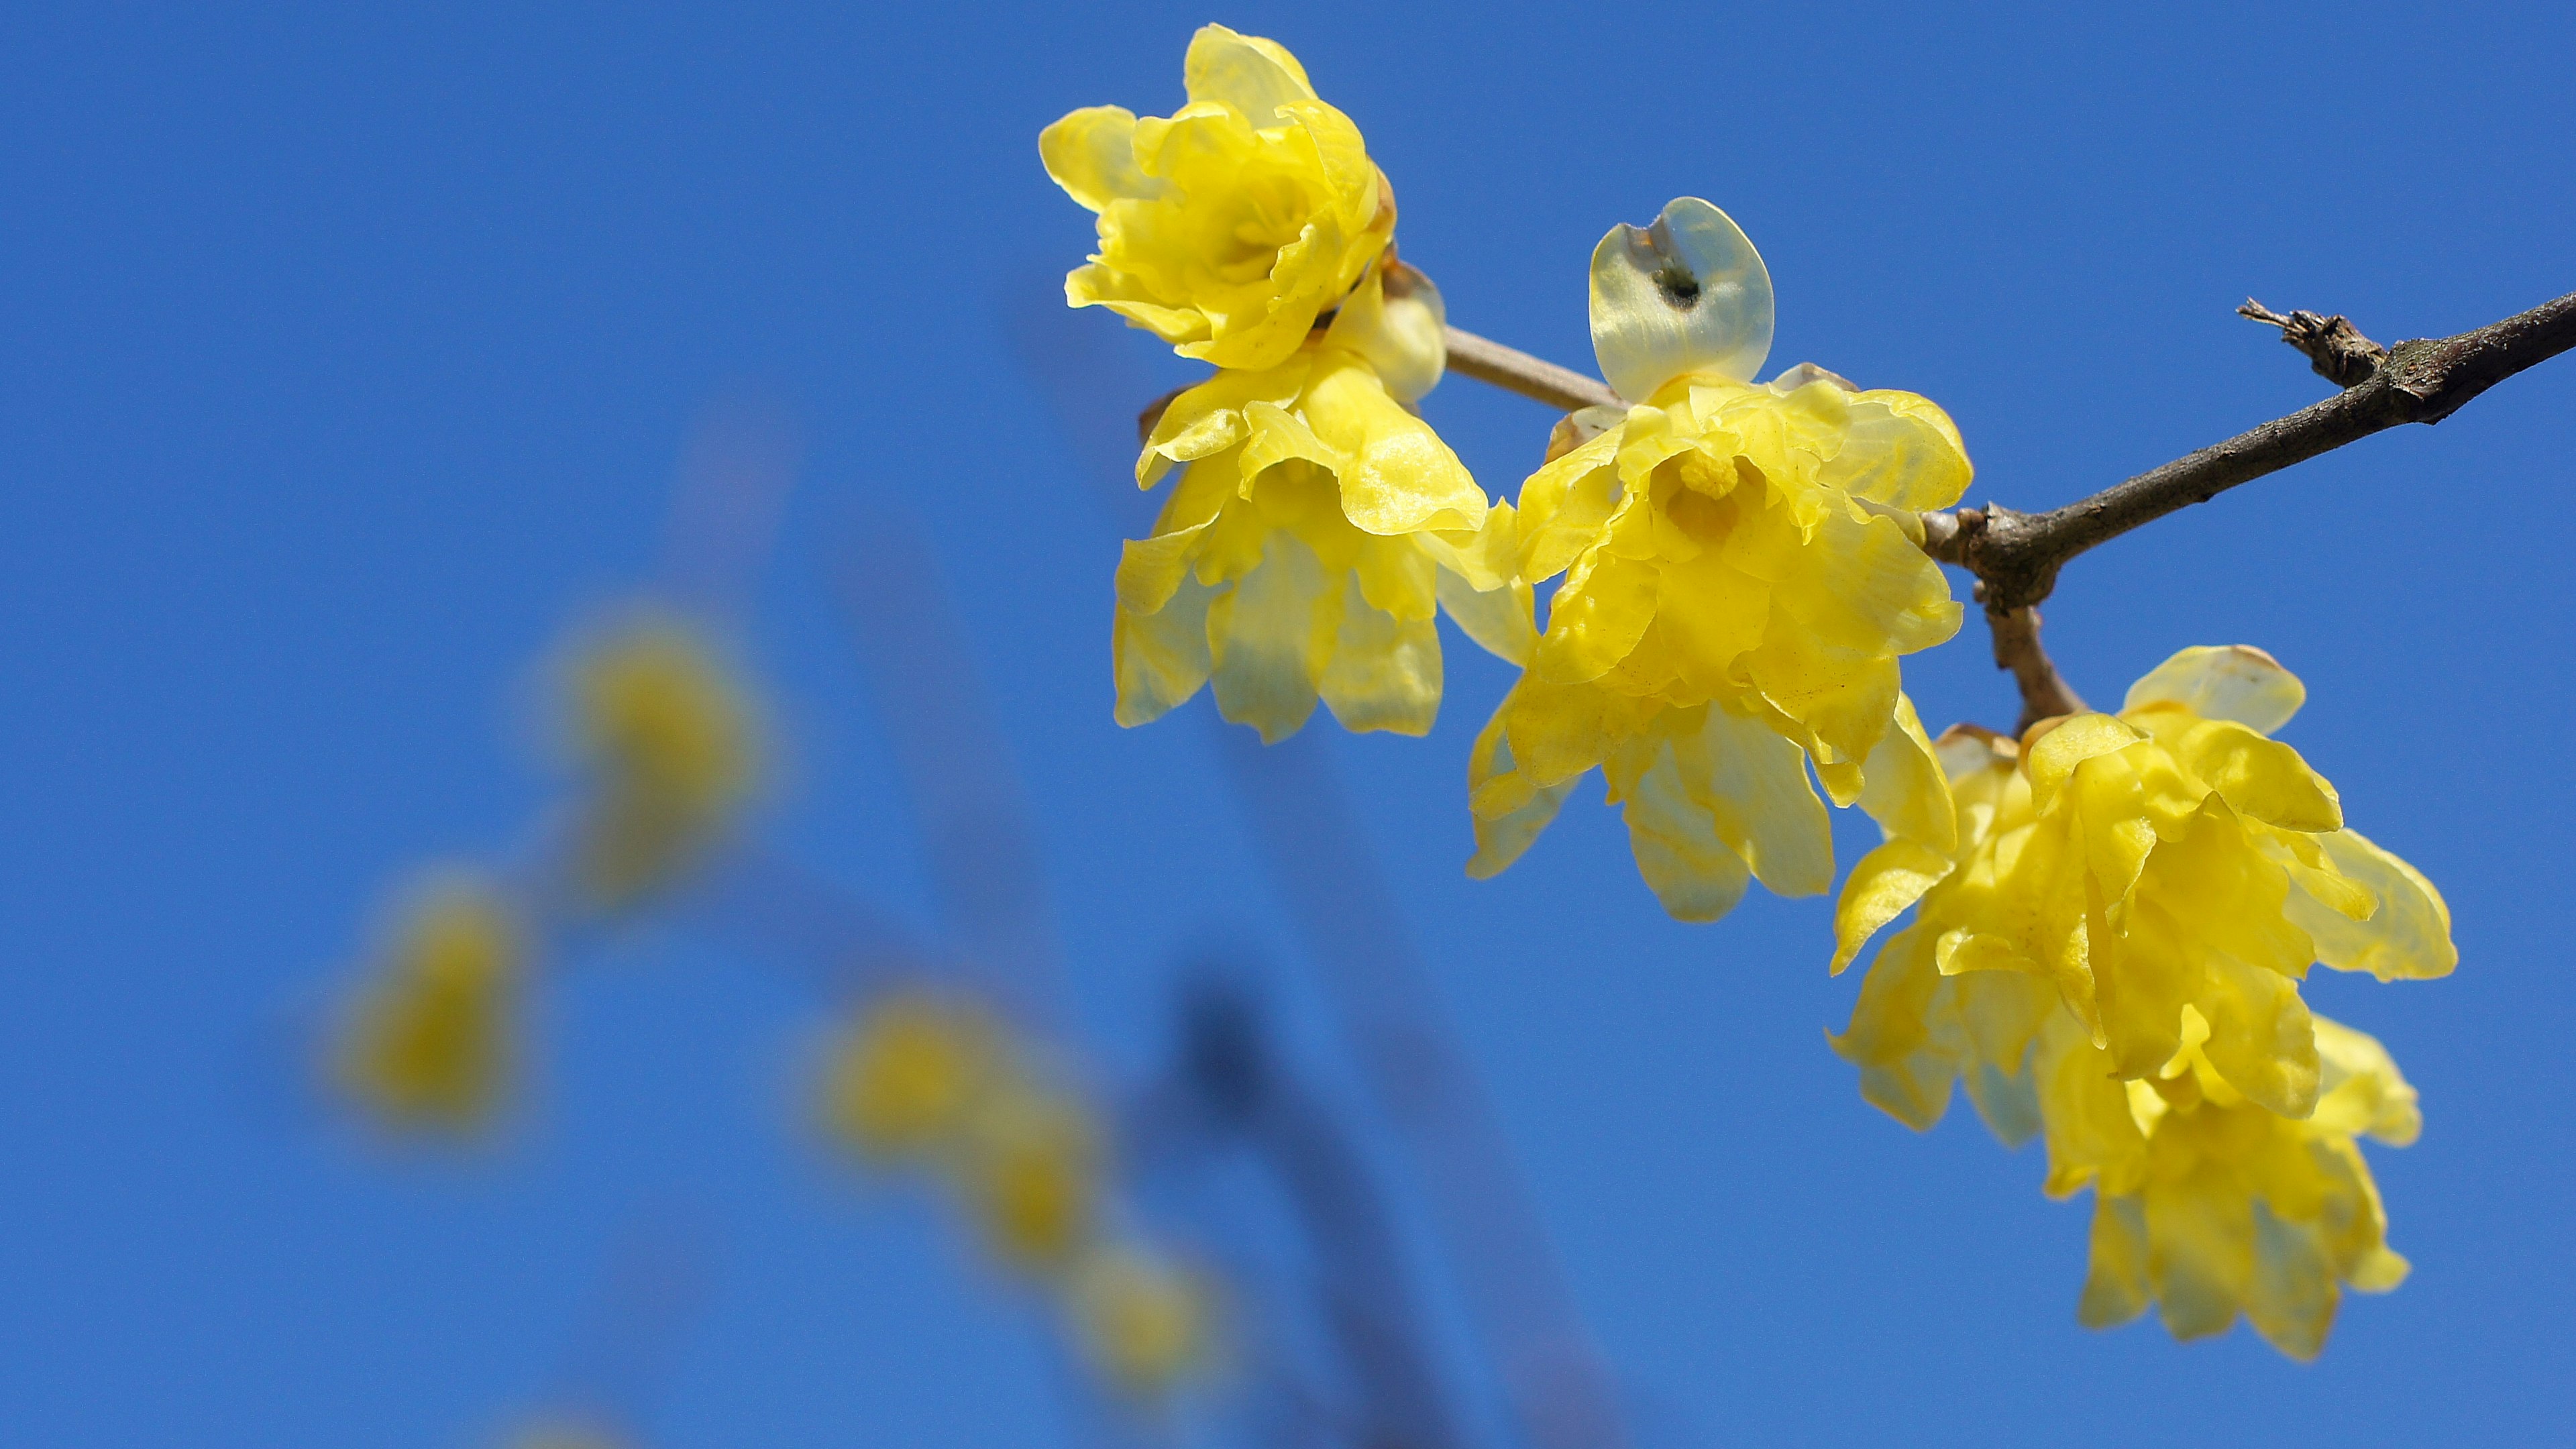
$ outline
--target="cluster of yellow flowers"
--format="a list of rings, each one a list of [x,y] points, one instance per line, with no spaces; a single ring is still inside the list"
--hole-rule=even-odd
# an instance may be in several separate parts
[[[1188,103],[1167,120],[1102,106],[1072,112],[1040,137],[1048,173],[1098,219],[1099,252],[1066,280],[1071,304],[1106,306],[1221,371],[1168,404],[1138,459],[1138,483],[1150,487],[1177,463],[1184,470],[1149,539],[1128,544],[1118,571],[1114,639],[1118,720],[1132,725],[1156,718],[1212,682],[1220,712],[1275,741],[1301,727],[1320,698],[1347,728],[1424,734],[1436,713],[1443,679],[1434,616],[1444,602],[1482,640],[1528,606],[1497,559],[1494,523],[1508,524],[1439,436],[1408,407],[1438,382],[1446,363],[1440,299],[1426,279],[1393,259],[1394,195],[1347,116],[1318,99],[1300,63],[1276,43],[1209,25],[1193,36],[1184,65]]]
[[[1006,1023],[965,996],[912,987],[871,1001],[836,1047],[823,1088],[823,1120],[832,1133],[879,1167],[923,1170],[944,1185],[965,1211],[991,1256],[1021,1277],[1055,1293],[1085,1358],[1117,1388],[1142,1402],[1162,1398],[1210,1361],[1214,1298],[1204,1278],[1117,1228],[1104,1166],[1105,1133],[1087,1101],[1062,1086]]]
[[[1950,639],[1962,620],[1919,519],[1962,498],[1972,469],[1952,420],[1915,393],[1860,389],[1809,363],[1756,384],[1773,336],[1773,288],[1754,245],[1719,208],[1681,197],[1648,227],[1613,227],[1590,261],[1591,330],[1602,374],[1625,404],[1573,414],[1513,503],[1490,500],[1410,406],[1443,371],[1445,317],[1428,282],[1392,258],[1393,199],[1353,127],[1279,45],[1208,26],[1190,44],[1187,106],[1167,121],[1099,107],[1069,114],[1040,138],[1049,173],[1098,218],[1099,251],[1066,281],[1069,303],[1106,306],[1221,371],[1173,400],[1145,440],[1139,484],[1181,471],[1152,537],[1125,545],[1112,639],[1121,724],[1153,720],[1212,681],[1219,711],[1274,741],[1302,726],[1319,696],[1349,729],[1427,732],[1442,692],[1436,611],[1523,672],[1471,749],[1472,875],[1508,868],[1595,768],[1624,814],[1639,872],[1671,915],[1700,922],[1726,915],[1755,880],[1783,896],[1824,894],[1835,876],[1826,801],[1865,810],[1888,840],[1855,868],[1837,911],[1838,973],[1874,931],[1919,903],[1918,920],[1880,953],[1841,1051],[1862,1065],[1868,1098],[1919,1127],[1938,1119],[1958,1078],[2008,1141],[2047,1131],[2053,1192],[2099,1191],[2086,1323],[2122,1321],[2158,1301],[2177,1335],[2219,1332],[2241,1311],[2288,1353],[2316,1352],[2344,1285],[2385,1289],[2403,1275],[2354,1136],[2412,1140],[2415,1097],[2375,1040],[2309,1014],[2296,987],[2311,961],[2391,978],[2443,975],[2455,962],[2446,910],[2428,881],[2344,825],[2335,791],[2271,738],[2305,693],[2259,650],[2188,650],[2138,684],[2121,713],[2045,721],[2020,742],[1955,730],[1935,746],[1902,687],[1899,659]],[[1540,630],[1535,590],[1556,580]]]
[[[2178,1337],[2223,1332],[2241,1312],[2278,1348],[2302,1359],[2320,1350],[2344,1284],[2367,1291],[2395,1287],[2408,1265],[2384,1245],[2385,1215],[2355,1137],[2407,1145],[2420,1127],[2415,1094],[2376,1039],[2308,1012],[2297,988],[2311,962],[2396,980],[2444,976],[2457,963],[2444,902],[2418,871],[2344,825],[2337,793],[2288,746],[2269,738],[2304,701],[2304,687],[2265,653],[2242,647],[2186,649],[2133,686],[2119,715],[2085,714],[2040,723],[2020,742],[1959,728],[1940,742],[1958,812],[1954,849],[1893,837],[1854,868],[1837,908],[1837,971],[1881,928],[1911,906],[1916,920],[1879,949],[1839,1052],[1860,1066],[1865,1097],[1920,1130],[1940,1119],[1956,1079],[2008,1144],[2045,1133],[2052,1196],[2095,1187],[2092,1263],[2079,1314],[2088,1325],[2125,1321],[2155,1301]]]
[[[486,1125],[506,1100],[515,1054],[517,1009],[546,924],[568,913],[631,912],[675,889],[731,832],[760,778],[760,758],[750,696],[701,632],[673,616],[647,613],[588,641],[562,669],[563,734],[578,774],[569,827],[530,881],[515,882],[464,870],[441,871],[405,910],[341,1022],[329,1064],[340,1087],[380,1123],[397,1129],[463,1132]]]
[[[1676,200],[1651,228],[1614,228],[1592,262],[1592,328],[1605,375],[1635,404],[1526,481],[1516,505],[1490,500],[1410,404],[1442,373],[1444,320],[1434,289],[1390,256],[1393,202],[1348,119],[1316,98],[1301,66],[1277,44],[1210,26],[1193,38],[1185,68],[1190,104],[1168,122],[1105,107],[1073,112],[1041,136],[1048,171],[1098,218],[1099,252],[1066,282],[1073,305],[1105,305],[1224,371],[1173,400],[1148,437],[1136,473],[1145,486],[1182,467],[1152,538],[1126,545],[1112,633],[1121,723],[1152,720],[1212,681],[1220,712],[1274,741],[1302,725],[1319,696],[1349,729],[1426,733],[1441,697],[1437,610],[1525,673],[1476,744],[1469,777],[1480,877],[1503,869],[1528,846],[1581,775],[1600,767],[1625,811],[1641,873],[1677,917],[1720,917],[1755,877],[1784,894],[1822,894],[1832,883],[1831,841],[1806,762],[1838,805],[1860,804],[1891,829],[1947,849],[1951,811],[1929,741],[1899,688],[1896,658],[1948,638],[1960,617],[1912,513],[1956,501],[1970,474],[1955,428],[1936,406],[1908,392],[1856,391],[1812,367],[1754,386],[1773,328],[1768,271],[1734,222],[1704,201]],[[1543,635],[1534,621],[1534,587],[1562,575]]]

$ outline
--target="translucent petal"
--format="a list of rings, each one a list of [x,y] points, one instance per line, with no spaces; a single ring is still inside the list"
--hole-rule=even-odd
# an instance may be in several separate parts
[[[1113,624],[1113,661],[1117,690],[1115,717],[1120,725],[1130,727],[1150,722],[1192,697],[1208,679],[1212,670],[1208,624],[1209,608],[1218,591],[1193,579],[1183,579],[1161,609],[1148,615],[1119,606]]]
[[[2195,646],[2178,652],[2132,685],[2123,707],[2124,711],[2169,701],[2205,718],[2234,721],[2267,736],[2282,727],[2304,703],[2304,685],[2265,651],[2245,645]]]
[[[1929,1131],[1945,1114],[1958,1068],[1956,1031],[1943,1032],[1950,985],[1932,966],[1929,933],[1918,927],[1893,936],[1868,970],[1850,1023],[1844,1034],[1827,1036],[1833,1050],[1859,1068],[1862,1097],[1917,1131]]]
[[[2213,953],[2206,963],[2205,987],[2195,1004],[2208,1024],[2210,1035],[2202,1049],[2213,1067],[2252,1102],[2284,1118],[2307,1118],[2316,1105],[2320,1081],[2319,1055],[2311,1018],[2293,980]]]
[[[1193,102],[1217,101],[1239,110],[1258,127],[1277,124],[1276,110],[1286,102],[1316,99],[1316,93],[1301,64],[1285,48],[1266,38],[1242,35],[1220,24],[1203,25],[1193,36],[1185,56],[1184,73],[1188,97]]]
[[[2254,1255],[2245,1306],[2246,1316],[2258,1333],[2284,1354],[2305,1363],[2320,1354],[2340,1302],[2335,1273],[2313,1226],[2284,1221],[2259,1202],[2254,1205]]]
[[[2244,1196],[2200,1189],[2196,1183],[2150,1180],[2143,1194],[2150,1249],[2150,1273],[2165,1324],[2177,1339],[2217,1335],[2232,1326],[2250,1286],[2254,1257],[2252,1201]]]
[[[1873,934],[1912,906],[1953,869],[1949,857],[1916,841],[1898,836],[1868,853],[1855,865],[1838,900],[1835,913],[1836,950],[1829,966],[1830,972],[1839,976]]]
[[[1910,699],[1900,692],[1892,726],[1865,760],[1865,783],[1856,802],[1888,835],[1915,839],[1946,855],[1958,846],[1957,816],[1946,775]]]
[[[2150,1300],[2148,1239],[2143,1203],[2137,1196],[2097,1195],[2091,1229],[2088,1272],[2078,1307],[2078,1321],[2087,1328],[2104,1328],[2131,1321],[2144,1311]]]
[[[2403,1078],[2389,1053],[2377,1038],[2321,1016],[2313,1018],[2315,1042],[2321,1066],[2321,1093],[2312,1121],[2321,1129],[2353,1135],[2368,1135],[2394,1146],[2410,1146],[2421,1132],[2421,1117],[2416,1090]]]
[[[1544,787],[1524,787],[1507,810],[1472,815],[1478,849],[1465,867],[1470,878],[1485,879],[1500,873],[1521,856],[1556,815],[1580,778],[1575,776]],[[1505,727],[1505,715],[1511,704],[1509,697],[1475,740],[1470,759],[1470,794],[1473,801],[1490,781],[1500,781],[1517,773]]]
[[[1959,434],[1946,413],[1928,399],[1902,391],[1875,390],[1847,396],[1844,400],[1848,420],[1840,448],[1822,470],[1819,481],[1876,502],[1911,511],[1946,508],[1963,496],[1974,475]]]
[[[1755,719],[1735,712],[1720,701],[1701,707],[1703,722],[1697,732],[1676,733],[1669,748],[1686,793],[1707,811],[1718,835],[1770,891],[1790,897],[1821,894],[1831,887],[1833,868],[1829,818],[1808,779],[1805,757],[1799,748]]]
[[[2343,824],[2339,798],[2331,785],[2311,770],[2293,747],[2268,739],[2248,727],[2229,720],[2210,719],[2190,728],[2168,743],[2179,760],[2244,815],[2290,830],[2317,833],[2338,830]]]
[[[1615,226],[1595,249],[1591,267],[1591,331],[1602,374],[1622,397],[1643,402],[1671,379],[1703,370],[1737,381],[1750,381],[1769,352],[1773,329],[1773,294],[1766,267],[1743,231],[1721,210],[1696,197],[1675,198],[1649,227]]]
[[[1303,396],[1300,411],[1318,439],[1351,461],[1339,472],[1343,513],[1355,527],[1384,536],[1426,529],[1475,530],[1484,525],[1488,504],[1485,494],[1450,449],[1429,426],[1394,402],[1369,366],[1352,354],[1326,351]]]
[[[1407,403],[1418,401],[1438,384],[1445,369],[1445,303],[1428,277],[1412,267],[1382,260],[1339,305],[1325,337],[1325,345],[1353,351],[1366,359],[1394,398]]]
[[[1526,583],[1514,583],[1480,592],[1461,576],[1444,568],[1439,574],[1437,585],[1439,604],[1467,636],[1489,652],[1519,667],[1529,667],[1539,641],[1533,618],[1534,604],[1532,591]]]
[[[1707,809],[1691,797],[1669,746],[1660,741],[1640,740],[1624,748],[1645,758],[1644,768],[1618,769],[1622,761],[1613,757],[1614,791],[1623,801],[1623,813],[1640,873],[1669,914],[1680,920],[1700,922],[1719,920],[1741,900],[1751,880],[1751,869],[1719,836]]]
[[[1096,213],[1104,210],[1114,201],[1163,195],[1166,183],[1144,174],[1136,165],[1133,138],[1137,118],[1124,107],[1100,106],[1077,109],[1041,131],[1040,156],[1050,176],[1079,204]]]
[[[2320,905],[2303,892],[2293,893],[2287,904],[2289,918],[2313,938],[2318,960],[2337,970],[2369,971],[2381,980],[2426,979],[2448,975],[2458,963],[2447,905],[2432,884],[2409,864],[2349,828],[2319,838],[2331,861],[2343,875],[2367,887],[2379,897],[2379,909],[2367,922],[2354,922]]]
[[[1341,594],[1306,544],[1291,533],[1274,532],[1268,537],[1262,562],[1232,590],[1213,600],[1207,617],[1214,689],[1222,717],[1258,728],[1266,743],[1275,743],[1300,728],[1317,703],[1319,682],[1338,632]]]
[[[1428,733],[1436,717],[1442,690],[1442,665],[1434,621],[1428,618],[1400,620],[1368,603],[1355,576],[1348,576],[1337,638],[1330,661],[1319,682],[1319,693],[1343,728],[1356,732],[1381,730],[1414,737]]]

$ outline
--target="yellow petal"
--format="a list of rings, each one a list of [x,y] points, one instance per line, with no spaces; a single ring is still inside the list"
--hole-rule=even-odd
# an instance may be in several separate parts
[[[2312,1019],[2321,1070],[2321,1093],[2312,1121],[2318,1128],[2353,1135],[2367,1135],[2396,1147],[2411,1145],[2421,1132],[2421,1114],[2416,1090],[2403,1078],[2389,1053],[2377,1038],[2321,1016]]]
[[[1351,461],[1339,474],[1343,511],[1353,525],[1371,534],[1394,535],[1425,529],[1474,530],[1483,526],[1489,502],[1470,474],[1431,428],[1391,399],[1375,373],[1354,354],[1326,350],[1302,400],[1302,412],[1318,438]]]
[[[1612,760],[1614,798],[1620,800],[1639,871],[1670,915],[1680,920],[1700,922],[1719,920],[1740,901],[1751,879],[1751,868],[1718,834],[1708,810],[1691,797],[1668,742],[1650,739],[1635,741]]]
[[[1439,575],[1437,584],[1439,604],[1468,637],[1489,652],[1517,666],[1528,668],[1534,657],[1538,641],[1533,617],[1534,605],[1533,592],[1527,584],[1513,583],[1479,592],[1465,578],[1444,568]]]
[[[1278,124],[1277,109],[1287,102],[1316,100],[1316,93],[1301,64],[1285,48],[1266,38],[1242,35],[1222,25],[1210,24],[1202,26],[1193,36],[1185,56],[1184,72],[1188,98],[1193,102],[1218,102],[1234,107],[1259,127]]]
[[[1117,690],[1115,718],[1120,725],[1130,727],[1150,722],[1190,699],[1208,679],[1214,666],[1209,645],[1209,611],[1218,591],[1193,579],[1183,579],[1162,608],[1152,614],[1139,614],[1120,604],[1113,621],[1113,664]]]
[[[1500,873],[1521,856],[1556,815],[1580,777],[1541,786],[1518,775],[1506,729],[1506,714],[1513,702],[1509,696],[1480,733],[1471,750],[1469,779],[1471,800],[1509,796],[1506,807],[1472,814],[1477,848],[1465,869],[1471,878],[1486,879]],[[1486,793],[1489,782],[1497,785],[1494,794]]]
[[[1341,594],[1306,543],[1287,531],[1269,534],[1261,563],[1232,590],[1214,599],[1207,614],[1213,684],[1221,715],[1231,722],[1253,725],[1270,744],[1296,731],[1316,706],[1319,682],[1339,631]]]
[[[2286,905],[2291,919],[2314,939],[2318,960],[2335,969],[2371,972],[2381,980],[2426,979],[2448,975],[2458,963],[2447,906],[2434,886],[2408,863],[2346,828],[2319,839],[2340,874],[2369,888],[2379,899],[2379,909],[2366,923],[2350,921],[2297,893]]]
[[[1100,106],[1077,109],[1046,128],[1040,135],[1041,158],[1050,176],[1079,204],[1096,213],[1105,210],[1115,200],[1153,197],[1162,194],[1165,183],[1146,175],[1136,166],[1133,138],[1137,117],[1124,107]]]
[[[2137,1196],[2097,1195],[2090,1234],[2088,1271],[2078,1308],[2078,1321],[2087,1328],[2104,1328],[2131,1321],[2144,1311],[2150,1299],[2148,1238],[2143,1204]]]
[[[1917,1131],[1929,1131],[1945,1113],[1959,1065],[1957,1032],[1950,1018],[1950,985],[1932,965],[1929,933],[1917,926],[1891,938],[1867,973],[1847,1031],[1828,1038],[1833,1050],[1859,1068],[1862,1097]]]
[[[2287,1356],[2305,1363],[2320,1354],[2340,1301],[2336,1275],[2314,1226],[2284,1221],[2259,1203],[2254,1207],[2255,1247],[2245,1306],[2246,1317],[2260,1335]]]
[[[1830,964],[1830,973],[1840,975],[1874,933],[1915,904],[1928,890],[1949,874],[1953,863],[1946,855],[1916,841],[1898,836],[1868,853],[1855,865],[1838,900],[1835,913],[1836,950]]]
[[[2232,721],[2212,719],[2193,726],[2169,743],[2178,759],[2241,813],[2285,829],[2316,833],[2339,830],[2343,822],[2338,796],[2330,784],[2310,770],[2296,750]]]
[[[1958,847],[1957,815],[1946,774],[1909,698],[1900,692],[1892,726],[1866,758],[1864,784],[1856,802],[1888,835],[1916,839],[1946,855]]]
[[[2207,961],[2206,984],[2196,1004],[2211,1032],[2203,1048],[2211,1065],[2251,1101],[2278,1115],[2295,1119],[2308,1117],[2316,1105],[2320,1082],[2319,1055],[2311,1018],[2292,979],[2215,954]]]
[[[1348,576],[1338,634],[1330,662],[1318,683],[1320,695],[1343,727],[1356,733],[1380,730],[1413,737],[1428,733],[1436,717],[1442,691],[1442,666],[1435,623],[1429,618],[1400,620],[1368,603],[1355,576]]]
[[[2266,736],[2279,730],[2304,703],[2304,685],[2266,652],[2248,645],[2229,646],[2196,646],[2179,651],[2132,686],[2123,705],[2123,712],[2162,702],[2177,704],[2204,718],[2233,721]]]

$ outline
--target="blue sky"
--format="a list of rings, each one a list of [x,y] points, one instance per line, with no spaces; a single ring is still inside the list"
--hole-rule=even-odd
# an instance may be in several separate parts
[[[1933,396],[1960,422],[1985,500],[2055,504],[2314,400],[2326,386],[2233,304],[2341,310],[2382,341],[2477,326],[2576,287],[2569,20],[2555,7],[1486,7],[526,7],[510,12],[63,7],[14,13],[0,49],[0,262],[0,882],[0,1421],[30,1444],[471,1444],[547,1394],[616,1244],[679,1220],[709,1289],[644,1412],[653,1444],[1083,1443],[1049,1340],[925,1207],[829,1168],[794,1115],[818,1005],[795,981],[650,928],[570,964],[543,1001],[539,1089],[503,1141],[462,1155],[384,1152],[302,1090],[301,1044],[365,939],[380,890],[413,862],[506,850],[550,796],[531,728],[533,666],[569,622],[653,576],[676,462],[709,410],[747,396],[794,417],[807,460],[746,644],[776,696],[793,779],[761,826],[780,849],[915,920],[929,904],[901,781],[838,615],[828,571],[903,513],[933,540],[1033,806],[1083,1039],[1104,1080],[1136,1080],[1162,1060],[1178,963],[1213,940],[1280,963],[1280,1007],[1334,1101],[1360,1103],[1199,726],[1111,723],[1106,620],[1117,529],[1017,339],[1089,231],[1035,164],[1036,129],[1082,103],[1169,110],[1189,30],[1208,18],[1281,39],[1363,129],[1401,197],[1403,254],[1437,278],[1459,325],[1584,365],[1584,257],[1603,230],[1689,192],[1725,206],[1763,249],[1780,299],[1774,356]],[[2562,1104],[2576,1001],[2561,930],[2576,783],[2563,767],[2576,363],[2561,358],[2432,428],[2372,439],[2174,518],[2077,562],[2047,609],[2051,649],[2097,701],[2187,643],[2257,643],[2307,679],[2312,703],[2285,735],[2341,789],[2352,822],[2423,867],[2452,903],[2463,965],[2450,981],[2385,987],[2319,972],[2310,999],[2386,1041],[2424,1095],[2424,1140],[2372,1156],[2414,1278],[2390,1298],[2351,1298],[2323,1361],[2294,1366],[2246,1333],[2178,1347],[2153,1326],[2075,1327],[2087,1207],[2042,1199],[2038,1151],[2005,1154],[1965,1112],[1920,1138],[1864,1105],[1826,1045],[1858,984],[1826,977],[1827,906],[1757,897],[1716,928],[1663,919],[1595,794],[1498,882],[1464,879],[1466,743],[1509,679],[1452,635],[1447,709],[1429,739],[1329,742],[1450,1014],[1490,1087],[1579,1302],[1657,1445],[2318,1437],[2349,1445],[2568,1438],[2576,1130]],[[1452,379],[1425,411],[1491,490],[1516,487],[1550,421],[1536,406]],[[1927,721],[2007,721],[2014,704],[1973,633],[1907,669]],[[1093,383],[1131,409],[1188,372],[1095,315]],[[1462,1403],[1490,1389],[1454,1342],[1445,1362]]]

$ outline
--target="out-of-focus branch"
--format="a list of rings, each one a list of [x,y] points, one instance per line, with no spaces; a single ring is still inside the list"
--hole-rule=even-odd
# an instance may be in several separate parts
[[[2494,324],[2449,338],[2401,342],[2364,378],[2335,396],[2048,513],[2028,514],[1996,506],[1923,515],[1926,552],[1978,575],[1989,609],[2023,609],[2048,597],[2062,564],[2079,553],[2157,518],[2370,434],[2408,423],[2436,423],[2505,377],[2576,347],[2576,293]]]
[[[1512,391],[1568,413],[1592,406],[1625,407],[1624,401],[1606,383],[1454,326],[1446,329],[1447,371]]]

